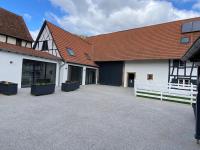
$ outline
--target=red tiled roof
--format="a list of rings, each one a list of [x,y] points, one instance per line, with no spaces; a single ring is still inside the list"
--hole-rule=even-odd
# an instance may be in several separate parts
[[[59,60],[60,58],[50,54],[49,53],[36,50],[29,48],[22,47],[14,45],[1,42],[0,43],[0,51],[6,51],[14,53],[22,54],[36,57],[44,58],[46,59]]]
[[[81,64],[92,66],[98,66],[90,59],[88,59],[87,54],[92,58],[92,45],[88,43],[88,42],[81,38],[66,31],[47,21],[46,22],[47,26],[51,33],[57,48],[59,51],[62,58],[67,62]],[[67,48],[68,48],[72,49],[75,53],[75,55],[73,56],[69,56],[67,52]]]
[[[181,26],[183,23],[192,21],[196,20],[200,20],[200,16],[199,18],[195,18],[184,20],[155,25],[139,28],[128,30],[122,31],[106,34],[93,36],[86,39],[92,44],[94,49],[93,54],[94,61],[109,61],[130,60],[163,59],[180,59],[187,50],[195,40],[196,38],[200,36],[200,32],[189,33],[185,34],[181,34]],[[180,41],[181,36],[187,36],[191,39],[189,44],[181,44]]]
[[[33,40],[27,27],[22,17],[15,14],[4,9],[0,7],[0,34],[8,35],[14,37],[28,41],[33,42]]]

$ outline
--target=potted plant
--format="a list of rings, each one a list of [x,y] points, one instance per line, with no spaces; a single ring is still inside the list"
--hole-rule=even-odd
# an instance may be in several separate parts
[[[0,93],[7,95],[13,95],[17,94],[18,88],[18,84],[6,81],[1,81],[0,84]]]
[[[31,87],[31,94],[36,96],[45,95],[51,94],[55,92],[55,84],[51,83],[50,80],[51,79],[39,79],[36,84],[32,84]]]
[[[73,91],[79,88],[80,86],[80,82],[78,81],[67,81],[64,83],[62,83],[61,90],[66,92]]]

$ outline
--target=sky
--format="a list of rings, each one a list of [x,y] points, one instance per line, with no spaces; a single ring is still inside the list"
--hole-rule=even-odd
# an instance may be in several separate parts
[[[35,39],[41,27],[44,20],[47,20],[59,26],[68,31],[76,34],[89,36],[117,31],[139,27],[166,22],[183,19],[200,16],[200,0],[0,0],[0,7],[4,8],[17,14],[23,16],[24,19],[34,39]]]

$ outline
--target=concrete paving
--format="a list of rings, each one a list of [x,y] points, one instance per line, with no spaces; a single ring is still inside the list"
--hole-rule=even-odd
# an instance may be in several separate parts
[[[51,95],[35,97],[30,95],[30,89],[21,89],[17,96],[6,96],[0,95],[0,150],[199,150],[200,147],[193,138],[195,121],[194,115],[190,105],[146,99],[134,97],[133,90],[125,88],[105,86],[95,85],[91,85],[82,87],[76,91],[67,93],[61,92],[58,88],[55,94]]]

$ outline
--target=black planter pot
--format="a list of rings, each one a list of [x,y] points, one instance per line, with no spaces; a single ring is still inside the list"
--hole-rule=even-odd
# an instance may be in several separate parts
[[[45,95],[51,94],[55,92],[55,84],[46,84],[44,85],[32,85],[31,88],[31,94],[36,96]]]
[[[192,105],[195,117],[196,119],[196,103],[192,103]]]
[[[18,84],[9,82],[2,81],[1,83],[0,81],[0,93],[6,95],[16,95],[18,90]]]
[[[66,92],[73,91],[79,88],[80,87],[80,83],[78,82],[65,82],[67,83],[62,83],[62,85],[61,90]]]

